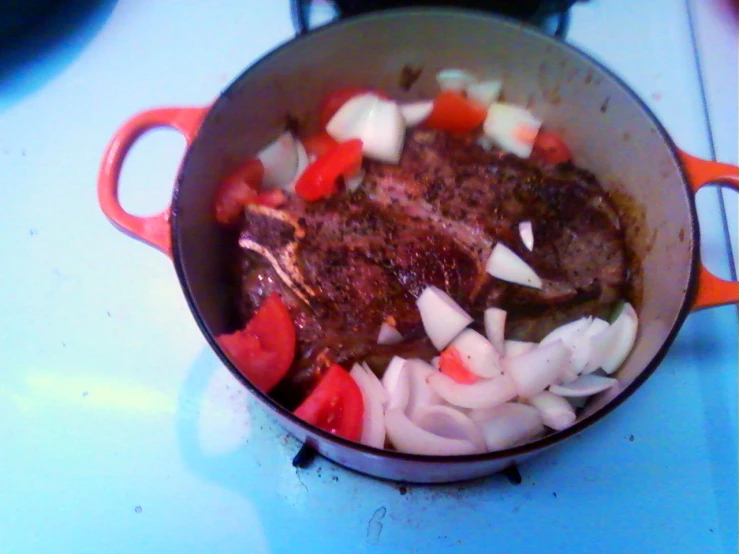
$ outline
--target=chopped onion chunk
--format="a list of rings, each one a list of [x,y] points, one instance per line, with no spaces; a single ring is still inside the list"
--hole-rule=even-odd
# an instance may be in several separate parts
[[[421,294],[417,300],[417,304],[425,331],[431,341],[438,350],[442,350],[466,327],[474,320],[445,292],[433,286],[428,286]]]
[[[540,412],[544,425],[558,431],[562,430],[573,424],[576,418],[574,410],[570,403],[562,397],[549,391],[543,391],[528,398],[528,402]]]
[[[377,344],[382,345],[391,345],[401,343],[403,340],[403,336],[399,333],[395,327],[386,322],[383,322],[380,329],[377,340]]]
[[[474,445],[470,440],[462,439],[454,439],[438,436],[423,429],[409,420],[403,411],[397,408],[390,408],[385,415],[385,419],[388,437],[393,445],[398,451],[406,453],[441,456],[467,455],[481,452],[480,448]]]
[[[531,221],[524,221],[519,224],[519,233],[521,237],[523,243],[529,251],[532,251],[534,246],[534,241],[533,226]]]
[[[594,374],[581,375],[577,380],[567,384],[559,385],[552,385],[549,389],[550,392],[567,397],[572,397],[591,396],[610,388],[618,382],[616,379],[601,376]]]
[[[488,451],[496,451],[522,444],[540,434],[544,429],[541,417],[537,409],[527,405],[509,402],[486,410],[474,410],[470,412],[470,418],[480,426],[483,433]]]
[[[486,266],[487,272],[493,276],[502,280],[540,289],[542,288],[542,281],[530,266],[516,254],[501,242],[498,242],[494,247]]]
[[[504,375],[491,379],[482,380],[473,384],[460,384],[441,372],[428,376],[428,383],[444,400],[457,407],[474,409],[479,408],[489,408],[509,401],[516,397],[518,393],[514,380],[508,375]]]
[[[397,103],[383,99],[371,93],[356,96],[347,101],[334,115],[326,127],[327,132],[335,139],[339,141],[346,141],[352,139],[361,139],[363,146],[362,150],[365,156],[382,162],[395,163],[399,161],[403,145],[405,133],[405,121]]]

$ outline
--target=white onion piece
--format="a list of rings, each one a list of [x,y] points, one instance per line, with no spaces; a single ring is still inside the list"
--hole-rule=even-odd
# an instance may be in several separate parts
[[[363,141],[363,152],[367,157],[390,163],[395,163],[399,161],[404,139],[405,129],[405,121],[399,107],[395,102],[383,99],[371,93],[367,93],[355,97],[349,100],[339,109],[326,126],[327,131],[335,140],[344,141],[357,138]]]
[[[443,403],[442,399],[430,386],[427,381],[428,377],[436,372],[435,368],[420,359],[408,359],[405,364],[405,369],[408,373],[409,383],[409,396],[405,412],[413,420],[417,411],[422,408],[439,405]]]
[[[611,374],[619,368],[628,356],[635,342],[638,329],[638,317],[633,307],[629,303],[625,303],[621,312],[614,322],[604,331],[592,337],[591,345],[592,349],[591,357],[585,373],[592,371],[601,367],[607,374]]]
[[[378,100],[376,108],[373,113],[372,123],[359,138],[363,139],[363,152],[367,157],[390,163],[398,163],[401,155],[405,136],[405,121],[396,102],[385,100]]]
[[[468,440],[478,448],[480,452],[484,452],[486,448],[485,440],[479,428],[472,419],[458,410],[450,407],[437,405],[422,407],[417,410],[414,416],[410,416],[411,421],[426,431],[445,438]]]
[[[297,144],[299,144],[291,133],[285,132],[258,153],[257,157],[262,163],[264,167],[264,175],[262,184],[267,187],[274,187],[283,188],[290,184],[295,178],[298,167],[298,151]]]
[[[347,140],[351,138],[361,138],[359,135],[366,127],[372,111],[378,99],[377,95],[370,93],[358,95],[345,102],[329,121],[326,127],[327,132],[335,139],[341,141]]]
[[[549,389],[550,392],[567,397],[584,397],[591,396],[610,388],[619,381],[615,379],[592,374],[582,375],[576,380],[570,383],[563,385],[552,385]]]
[[[502,82],[499,80],[487,80],[467,85],[466,90],[468,98],[477,102],[487,108],[494,102],[498,101],[502,87]]]
[[[532,251],[534,246],[534,241],[533,226],[531,221],[524,221],[519,224],[519,233],[523,243],[529,251]]]
[[[360,372],[364,373],[364,368],[361,364],[357,363],[355,363],[349,373],[353,378]]]
[[[508,401],[516,397],[517,389],[514,381],[509,375],[505,375],[491,379],[482,380],[473,384],[462,384],[458,383],[443,373],[436,372],[428,377],[428,382],[432,389],[438,393],[445,401],[457,407],[474,409],[481,408],[490,408]]]
[[[556,382],[561,378],[570,359],[570,352],[560,339],[549,344],[542,345],[524,354],[506,360],[505,370],[515,383],[519,396],[526,398],[530,397]]]
[[[542,288],[542,281],[530,266],[516,254],[501,242],[498,242],[494,247],[486,265],[487,272],[493,276],[502,280],[540,289]]]
[[[400,109],[406,124],[406,126],[411,127],[418,125],[428,118],[433,109],[433,101],[430,100],[426,101],[422,101],[405,104],[400,105]]]
[[[282,188],[289,192],[294,192],[295,186],[298,180],[307,167],[312,161],[308,155],[304,146],[300,141],[296,141],[297,159],[297,166],[295,174],[291,182]]]
[[[362,431],[360,439],[360,443],[380,449],[384,447],[386,431],[385,432],[384,411],[382,397],[378,395],[376,390],[369,381],[370,378],[363,367],[356,363],[350,372],[350,375],[358,385],[362,394],[363,404],[363,416]]]
[[[477,81],[476,77],[467,71],[458,69],[446,69],[439,72],[436,77],[437,82],[441,90],[451,90],[459,92],[465,91],[468,87]]]
[[[582,318],[566,323],[556,328],[543,338],[539,343],[543,345],[560,340],[567,346],[568,346],[577,339],[579,335],[583,333],[591,324],[591,319],[588,317],[582,317]]]
[[[377,342],[378,345],[390,345],[397,344],[403,341],[404,337],[399,333],[395,327],[385,322],[383,322],[379,331]]]
[[[559,380],[556,381],[552,384],[567,384],[572,382],[579,378],[579,373],[572,369],[572,358],[569,364],[564,370]]]
[[[488,110],[488,114],[483,126],[485,134],[495,141],[502,149],[524,158],[528,158],[531,153],[536,135],[541,127],[541,121],[534,116],[526,109],[520,106],[502,103],[493,103]]]
[[[360,367],[364,370],[368,377],[367,383],[373,390],[372,394],[376,394],[380,399],[384,407],[389,402],[390,398],[388,393],[381,381],[373,371],[369,367],[366,363],[360,363]]]
[[[478,376],[486,378],[492,378],[501,375],[500,356],[491,343],[481,334],[471,329],[465,329],[452,341],[449,347],[456,349],[462,361],[467,369]]]
[[[406,360],[395,355],[390,362],[382,378],[382,383],[389,396],[389,400],[387,408],[398,408],[402,410],[406,408],[409,397],[409,378],[408,374],[404,369]]]
[[[537,347],[537,343],[524,341],[512,340],[507,340],[504,342],[505,354],[506,359],[511,359],[531,351]]]
[[[606,330],[609,326],[608,322],[600,318],[595,317],[592,320],[591,324],[585,332],[585,336],[591,337],[596,335]]]
[[[344,180],[346,187],[348,191],[353,192],[357,190],[362,184],[364,180],[366,173],[362,168],[360,171],[354,175],[350,177],[345,177]]]
[[[607,321],[599,318],[594,318],[591,324],[586,330],[581,339],[581,348],[584,352],[582,356],[586,356],[587,360],[581,374],[588,374],[598,369],[600,363],[599,356],[593,349],[593,338],[599,335],[608,329],[610,325]]]
[[[592,353],[592,337],[606,330],[610,326],[607,322],[599,318],[589,318],[591,323],[580,333],[572,337],[571,343],[569,345],[572,352],[572,357],[570,366],[572,370],[578,374],[593,372],[597,367],[591,367]]]
[[[483,433],[488,451],[496,451],[515,446],[527,442],[545,430],[538,409],[523,404],[513,403],[505,403],[490,409],[482,410],[473,410],[469,415],[471,419],[477,423]]]
[[[570,403],[562,397],[546,390],[528,398],[528,402],[539,411],[544,425],[555,430],[560,431],[572,425],[576,418],[574,410]]]
[[[495,307],[491,307],[484,311],[484,321],[485,331],[488,339],[500,356],[506,355],[505,344],[505,325],[507,314],[505,310]]]
[[[548,344],[557,340],[561,340],[571,353],[571,358],[568,370],[564,375],[564,382],[568,382],[574,380],[583,370],[587,363],[590,350],[589,346],[590,340],[585,337],[585,333],[592,323],[592,319],[587,316],[559,326],[542,339],[540,343],[542,345]]]
[[[466,327],[470,324],[473,320],[448,294],[434,286],[428,286],[421,294],[417,300],[417,304],[425,331],[434,346],[440,351],[444,348]]]
[[[480,453],[480,449],[469,440],[453,439],[438,436],[423,429],[416,425],[398,408],[387,409],[385,419],[387,434],[392,444],[398,451],[413,454],[444,456],[464,455]]]
[[[569,346],[572,354],[570,365],[570,369],[577,375],[582,373],[589,362],[592,350],[591,345],[591,338],[588,334],[588,330],[592,325],[591,321],[587,328],[581,333],[577,335]]]
[[[405,121],[397,104],[393,101],[378,99],[370,119],[371,123],[359,138],[363,140],[363,153],[370,158],[389,163],[398,163],[401,155],[405,136]]]

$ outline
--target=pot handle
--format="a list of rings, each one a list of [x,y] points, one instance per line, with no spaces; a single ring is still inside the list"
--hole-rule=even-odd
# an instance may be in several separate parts
[[[694,194],[703,186],[714,183],[726,185],[735,190],[739,191],[739,167],[723,163],[704,160],[680,151],[679,156],[688,177],[689,184]],[[699,269],[697,293],[692,307],[692,311],[739,302],[739,282],[723,280],[715,276],[701,263]]]
[[[123,162],[128,152],[137,139],[150,130],[160,127],[170,127],[182,133],[189,147],[196,135],[208,108],[163,108],[146,111],[133,116],[116,131],[104,154],[99,173],[97,190],[99,204],[103,212],[111,222],[123,232],[156,248],[171,257],[170,205],[156,215],[142,217],[130,214],[121,206],[118,195],[119,181]]]

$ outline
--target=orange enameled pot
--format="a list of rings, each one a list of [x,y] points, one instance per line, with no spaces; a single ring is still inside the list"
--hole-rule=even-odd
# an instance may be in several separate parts
[[[282,45],[248,68],[210,107],[156,109],[135,116],[116,133],[103,159],[98,186],[100,206],[115,226],[171,256],[188,303],[206,339],[236,377],[291,433],[339,464],[376,476],[412,482],[448,482],[490,474],[565,440],[599,420],[629,397],[656,369],[688,314],[695,310],[739,301],[739,283],[720,280],[704,268],[699,259],[699,232],[693,196],[703,185],[719,182],[737,188],[739,171],[736,167],[697,159],[679,150],[650,111],[628,87],[604,67],[580,51],[517,22],[469,12],[442,9],[392,11],[336,23]],[[229,172],[275,138],[284,128],[285,113],[294,114],[308,126],[315,125],[318,104],[327,92],[346,86],[372,86],[400,100],[428,99],[436,93],[435,73],[446,67],[461,67],[480,75],[497,75],[503,79],[506,100],[526,105],[569,144],[579,165],[593,171],[623,211],[629,245],[639,262],[638,276],[640,329],[634,349],[618,375],[619,385],[597,396],[586,407],[572,427],[525,445],[493,453],[450,458],[412,455],[370,448],[341,439],[299,420],[244,379],[213,338],[225,330],[229,300],[222,285],[228,247],[224,233],[215,222],[211,208],[216,185]],[[162,126],[174,127],[184,135],[188,145],[169,207],[153,217],[137,217],[124,212],[118,200],[118,179],[125,155],[137,138],[149,129]],[[410,91],[400,86],[400,76],[407,67],[423,70]]]

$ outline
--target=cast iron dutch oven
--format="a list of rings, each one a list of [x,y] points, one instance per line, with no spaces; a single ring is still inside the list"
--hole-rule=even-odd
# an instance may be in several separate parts
[[[374,476],[412,482],[448,482],[491,474],[565,440],[595,423],[629,397],[655,371],[688,314],[695,310],[739,301],[739,283],[720,280],[702,266],[699,259],[699,233],[694,201],[696,191],[709,182],[722,181],[737,188],[739,171],[736,167],[697,159],[679,150],[651,112],[627,86],[603,66],[576,49],[517,22],[455,9],[391,11],[335,23],[282,45],[246,70],[212,105],[206,107],[157,109],[136,115],[116,133],[103,159],[98,186],[99,201],[104,214],[122,230],[171,256],[189,307],[207,340],[233,374],[288,431],[337,463]],[[223,233],[214,220],[211,207],[215,188],[225,175],[283,132],[286,112],[314,125],[319,103],[326,93],[344,86],[372,86],[400,100],[427,99],[436,93],[435,73],[447,67],[462,67],[480,75],[502,75],[507,101],[528,105],[550,128],[560,132],[573,151],[578,164],[593,171],[623,210],[629,243],[641,266],[640,328],[634,350],[618,374],[619,385],[594,397],[572,427],[528,444],[493,453],[449,458],[405,454],[369,448],[340,438],[302,422],[244,379],[213,337],[226,330],[227,302],[221,280],[227,250]],[[118,182],[122,163],[131,145],[146,131],[163,125],[183,133],[188,145],[169,207],[155,217],[138,217],[125,212],[118,201]],[[424,69],[417,83],[408,92],[399,85],[399,77],[406,66]]]

